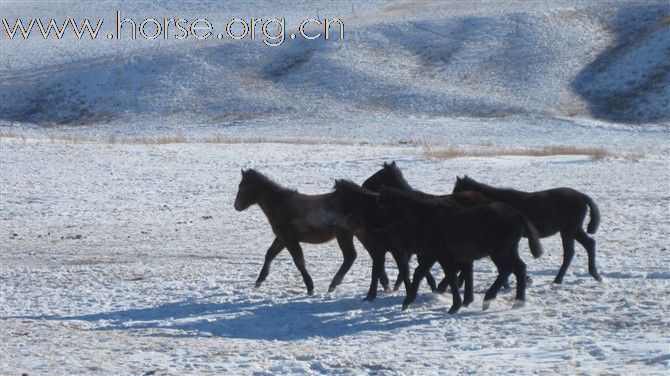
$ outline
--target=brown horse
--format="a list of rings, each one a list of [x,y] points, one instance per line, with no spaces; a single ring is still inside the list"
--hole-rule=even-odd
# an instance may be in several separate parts
[[[561,283],[574,255],[574,241],[576,240],[586,249],[588,256],[588,271],[598,282],[602,281],[596,267],[595,255],[596,251],[596,242],[583,231],[583,223],[588,209],[590,209],[590,221],[587,227],[588,234],[595,234],[600,221],[600,212],[594,201],[585,194],[570,188],[558,188],[535,192],[525,192],[512,189],[496,188],[476,181],[467,176],[463,178],[457,177],[453,192],[472,191],[477,191],[494,201],[506,203],[523,213],[533,224],[542,238],[550,236],[560,232],[564,251],[563,258],[563,263],[553,283]]]
[[[267,251],[264,263],[255,285],[259,287],[268,276],[271,262],[286,247],[303,278],[309,295],[313,294],[314,288],[312,279],[306,268],[302,249],[300,242],[315,244],[324,243],[336,238],[345,259],[329,286],[329,292],[334,290],[340,283],[352,265],[357,256],[353,241],[355,235],[367,250],[371,249],[366,235],[354,218],[349,216],[333,193],[317,195],[305,195],[277,184],[259,172],[252,169],[242,170],[242,176],[234,206],[237,211],[242,211],[254,204],[258,204],[266,216],[276,237]],[[388,287],[388,278],[384,276],[386,284]]]

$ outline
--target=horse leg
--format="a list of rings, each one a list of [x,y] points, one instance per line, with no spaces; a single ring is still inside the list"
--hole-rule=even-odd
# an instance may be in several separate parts
[[[468,263],[464,264],[461,264],[461,269],[459,274],[458,272],[458,288],[465,286],[465,294],[463,304],[465,306],[469,305],[474,300],[473,295],[472,275],[473,271],[472,269],[473,265],[472,263]],[[448,285],[448,279],[445,277],[438,286],[438,293],[445,293]]]
[[[374,261],[374,255],[376,251],[377,246],[371,241],[367,233],[360,233],[356,235],[356,236],[363,246],[368,252],[368,253]],[[385,291],[389,291],[389,280],[387,275],[385,271],[384,263],[382,261],[382,265],[380,273],[380,281]]]
[[[470,304],[474,301],[473,276],[473,263],[467,263],[462,265],[462,268],[459,276],[463,276],[465,286],[464,289],[464,295],[463,306],[467,307]]]
[[[353,236],[350,234],[337,234],[337,241],[339,246],[342,251],[343,257],[343,262],[341,266],[334,277],[328,289],[328,293],[334,291],[337,286],[341,283],[344,277],[351,267],[357,256],[357,254],[353,242]]]
[[[458,279],[457,274],[458,270],[454,267],[454,263],[449,260],[445,260],[442,256],[438,260],[443,269],[445,273],[445,278],[448,282],[452,293],[452,305],[448,313],[453,314],[457,312],[460,308],[462,306],[462,302],[458,285]]]
[[[448,285],[448,278],[445,276],[440,282],[437,287],[437,292],[441,294],[445,293]],[[460,280],[460,277],[459,278]]]
[[[426,271],[425,276],[426,282],[427,282],[432,292],[436,292],[437,288],[435,280],[431,273],[430,268]],[[421,263],[421,259],[426,258],[433,258],[421,253],[422,254],[417,254],[417,260],[420,264]],[[433,263],[435,262],[434,260]],[[432,268],[432,263],[431,266]]]
[[[464,286],[465,281],[467,276],[463,274],[463,268],[459,274],[459,278],[458,282],[459,284],[459,288]],[[471,264],[470,267],[472,266]]]
[[[403,303],[402,309],[405,310],[416,298],[419,286],[424,277],[425,277],[426,273],[432,266],[436,262],[435,258],[425,256],[420,258],[419,259],[419,264],[414,273],[412,283],[410,288],[407,292],[407,295]]]
[[[429,286],[432,292],[439,292],[436,282],[429,269],[426,273],[425,279]]]
[[[404,284],[407,292],[411,283],[410,279],[409,260],[411,256],[407,253],[402,251],[396,251],[392,253],[393,255],[399,270],[399,275],[394,284],[393,288],[394,292],[398,290],[401,284]],[[399,269],[402,267],[404,270]]]
[[[515,302],[512,308],[519,308],[523,306],[525,302],[525,294],[527,279],[526,270],[527,268],[525,263],[521,259],[518,254],[518,246],[515,246],[513,256],[512,262],[513,266],[513,271],[517,281],[516,286],[516,291]]]
[[[260,287],[261,285],[266,279],[269,273],[270,266],[272,262],[276,257],[285,247],[283,241],[276,237],[266,253],[265,260],[263,266],[259,275],[255,283],[256,288]]]
[[[595,240],[587,235],[580,227],[575,235],[575,239],[586,249],[588,256],[588,268],[589,272],[597,282],[602,282],[602,279],[599,274],[596,267],[596,262],[595,258],[596,254],[596,244]]]
[[[408,254],[402,251],[392,251],[392,255],[397,265],[399,274],[397,279],[394,285],[394,291],[399,289],[400,284],[404,283],[406,291],[409,290],[411,281],[410,281],[409,259]]]
[[[507,260],[501,260],[491,257],[498,270],[498,275],[494,282],[486,292],[485,295],[483,305],[483,310],[487,310],[489,308],[491,300],[495,299],[499,290],[502,286],[504,282],[508,277],[511,272]]]
[[[574,256],[574,233],[570,231],[561,231],[561,235],[564,253],[563,254],[563,263],[556,277],[555,278],[554,283],[560,284],[563,280],[565,274]]]
[[[313,281],[306,268],[303,253],[299,242],[295,241],[296,242],[290,242],[287,244],[287,248],[292,257],[294,262],[296,266],[300,272],[307,288],[308,295],[313,295],[314,289]]]
[[[372,270],[371,283],[367,294],[363,301],[371,301],[375,299],[377,295],[377,287],[379,282],[381,270],[381,266],[384,264],[385,252],[375,249],[372,255]]]

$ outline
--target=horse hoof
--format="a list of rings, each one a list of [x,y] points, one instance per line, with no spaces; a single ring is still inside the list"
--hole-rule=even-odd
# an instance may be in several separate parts
[[[390,286],[388,284],[384,285],[383,283],[382,287],[385,292],[390,290]]]
[[[603,280],[601,276],[599,274],[595,273],[596,274],[592,274],[592,275],[597,282],[602,282]]]
[[[259,280],[255,282],[255,288],[259,288],[262,284],[264,282]]]
[[[336,288],[336,286],[331,286],[333,285],[329,286],[328,291],[329,293],[333,292]]]
[[[448,314],[454,314],[458,312],[459,311],[459,307],[451,307],[449,311],[448,310]]]
[[[307,294],[310,296],[314,295],[314,291],[315,290],[311,289],[307,291]]]
[[[463,307],[467,307],[475,300],[473,299],[471,300],[464,300],[462,304]]]
[[[373,302],[371,301],[375,300],[376,296],[370,295],[366,296],[363,300],[365,302]]]
[[[555,284],[562,284],[563,278],[556,277],[553,282]]]
[[[517,309],[521,308],[525,306],[525,301],[523,300],[515,300],[514,304],[513,305],[512,309]]]
[[[403,312],[404,311],[408,308],[410,304],[408,303],[403,303],[402,308]]]
[[[490,300],[486,300],[483,302],[482,311],[484,311],[488,310],[490,306],[490,302],[491,302]]]

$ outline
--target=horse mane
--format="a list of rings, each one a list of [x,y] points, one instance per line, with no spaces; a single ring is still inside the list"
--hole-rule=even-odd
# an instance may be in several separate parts
[[[405,199],[417,204],[421,206],[437,208],[443,206],[443,205],[440,201],[436,200],[432,197],[423,197],[422,195],[418,195],[413,191],[408,191],[400,189],[393,187],[384,187],[382,191],[385,191],[395,197],[400,197],[401,199]]]
[[[507,187],[496,187],[479,182],[465,175],[461,180],[466,183],[466,187],[470,187],[474,186],[483,190],[490,192],[496,192],[500,193],[511,192],[522,192],[515,189]]]
[[[349,190],[354,191],[360,194],[364,194],[369,195],[374,193],[362,187],[350,180],[346,179],[337,179],[336,181],[335,179],[334,189],[345,189]]]
[[[399,167],[394,163],[389,164],[384,162],[383,168],[390,173],[393,178],[401,185],[403,189],[408,190],[414,190],[414,188],[408,183]]]
[[[475,186],[483,188],[495,188],[493,187],[483,183],[481,183],[473,179],[466,175],[465,176],[459,180],[467,184],[465,185]]]
[[[256,185],[259,185],[267,188],[271,191],[275,193],[298,193],[298,191],[294,189],[287,188],[269,178],[265,175],[260,172],[250,168],[243,172],[245,178],[250,179],[250,181]]]

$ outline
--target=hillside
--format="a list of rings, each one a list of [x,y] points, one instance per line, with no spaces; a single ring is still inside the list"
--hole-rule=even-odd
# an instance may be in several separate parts
[[[142,3],[132,5],[105,3],[103,10],[73,3],[53,15],[44,3],[2,5],[6,17],[110,17],[116,8],[133,17],[161,16],[178,11],[196,17],[205,15],[215,25],[222,25],[233,16],[286,15],[289,26],[304,17],[341,17],[345,25],[345,40],[286,40],[280,47],[266,47],[259,41],[208,40],[162,41],[40,41],[36,36],[25,42],[2,37],[0,121],[4,123],[86,125],[114,122],[168,125],[179,123],[235,124],[286,115],[303,119],[319,116],[335,122],[355,113],[368,118],[417,116],[440,117],[495,117],[513,114],[585,118],[633,124],[667,123],[670,118],[670,6],[661,2],[644,4],[583,2],[478,4],[477,8],[457,2],[387,3],[347,3],[292,6],[269,1],[264,9],[202,2],[180,8],[178,3],[167,1],[164,9]],[[44,53],[34,54],[35,47]]]

